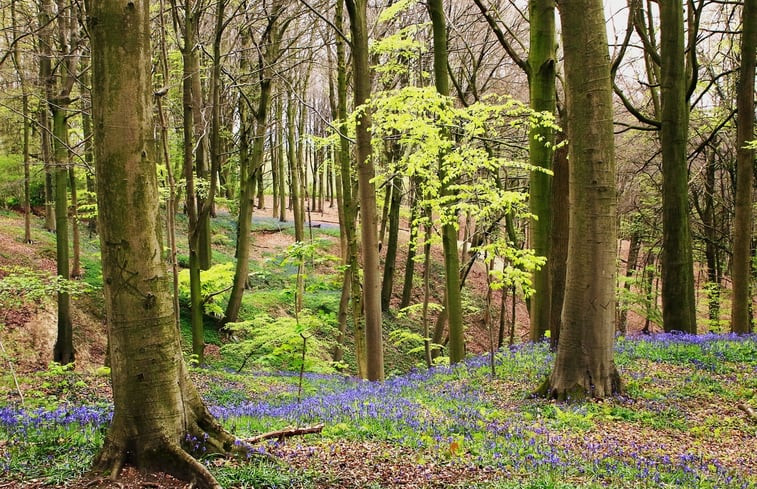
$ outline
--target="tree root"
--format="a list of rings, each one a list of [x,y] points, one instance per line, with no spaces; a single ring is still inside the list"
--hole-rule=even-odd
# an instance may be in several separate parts
[[[176,444],[169,444],[166,448],[166,452],[163,452],[161,457],[164,461],[165,467],[157,467],[164,470],[168,473],[182,480],[187,480],[191,482],[200,489],[223,489],[206,467],[190,455],[186,451]]]

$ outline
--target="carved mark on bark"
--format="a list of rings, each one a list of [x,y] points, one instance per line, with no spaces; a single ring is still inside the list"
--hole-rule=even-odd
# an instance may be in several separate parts
[[[115,250],[115,259],[117,271],[117,278],[109,277],[105,280],[109,284],[114,285],[112,293],[114,298],[118,297],[123,291],[128,291],[133,295],[143,299],[143,305],[145,309],[151,309],[156,303],[156,298],[150,291],[146,294],[141,291],[134,282],[139,275],[139,272],[127,270],[128,260],[125,249],[128,248],[128,243],[124,240],[118,243],[107,242],[106,245]]]

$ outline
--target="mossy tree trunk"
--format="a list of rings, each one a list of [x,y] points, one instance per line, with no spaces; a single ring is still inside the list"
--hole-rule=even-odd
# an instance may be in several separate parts
[[[555,77],[555,0],[529,0],[530,38],[528,64],[530,107],[537,111],[555,112],[556,104]],[[530,245],[537,256],[550,257],[551,231],[552,176],[542,171],[532,171],[530,177],[530,195],[529,199],[530,211],[535,217],[529,222]],[[552,299],[549,263],[533,273],[533,285],[535,292],[530,301],[530,337],[532,341],[540,341],[551,327]],[[529,162],[534,166],[548,170],[552,170],[554,134],[550,128],[538,127],[532,129],[529,138]]]
[[[359,113],[357,123],[356,134],[357,146],[358,192],[360,204],[363,263],[363,304],[365,316],[366,376],[369,380],[384,380],[384,371],[381,304],[380,299],[380,279],[376,201],[376,192],[372,180],[375,176],[375,170],[372,160],[371,136],[370,132],[371,120],[370,113],[367,108]],[[367,0],[346,0],[346,6],[349,15],[352,38],[352,59],[354,86],[354,103],[357,108],[366,103],[371,94],[371,76],[368,55]]]
[[[565,295],[560,336],[554,368],[545,386],[547,396],[563,400],[587,397],[602,398],[620,390],[620,380],[613,359],[616,257],[616,199],[612,97],[609,57],[602,2],[598,0],[563,0],[560,4],[565,60],[570,172],[570,230]]]
[[[745,0],[742,10],[742,32],[741,63],[737,101],[738,106],[737,137],[738,154],[737,158],[735,208],[733,247],[733,298],[731,316],[731,332],[745,334],[753,331],[753,321],[750,314],[751,294],[750,284],[751,258],[751,245],[753,232],[752,197],[755,162],[755,152],[745,147],[747,142],[754,139],[754,115],[755,103],[754,99],[755,77],[755,47],[757,43],[757,3],[753,0]]]
[[[220,488],[205,466],[194,459],[181,445],[191,436],[204,441],[208,451],[224,453],[233,450],[235,439],[221,428],[207,410],[188,376],[182,356],[171,296],[171,276],[161,248],[161,228],[153,136],[150,69],[151,64],[149,3],[144,0],[99,0],[88,5],[94,75],[93,98],[97,174],[109,177],[97,179],[99,221],[114,405],[114,415],[103,447],[94,461],[94,469],[107,472],[115,479],[126,462],[142,470],[166,471],[201,488]]]

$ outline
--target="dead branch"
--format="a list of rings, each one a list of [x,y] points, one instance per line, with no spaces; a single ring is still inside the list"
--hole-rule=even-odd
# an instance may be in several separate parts
[[[249,444],[255,444],[268,439],[276,438],[280,441],[285,438],[307,434],[318,433],[322,431],[324,424],[322,423],[317,425],[299,428],[295,427],[287,427],[283,429],[261,434],[250,438],[244,439],[243,441]]]

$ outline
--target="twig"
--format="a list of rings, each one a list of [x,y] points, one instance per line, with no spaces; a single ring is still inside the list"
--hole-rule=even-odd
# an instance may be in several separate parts
[[[249,444],[255,444],[268,439],[276,438],[280,441],[285,438],[307,434],[318,433],[322,431],[324,424],[322,423],[317,425],[299,428],[293,427],[288,427],[283,429],[261,434],[250,438],[244,439],[243,441]]]
[[[742,410],[752,421],[756,421],[757,423],[757,410],[743,403],[740,403],[737,405],[738,409]]]

